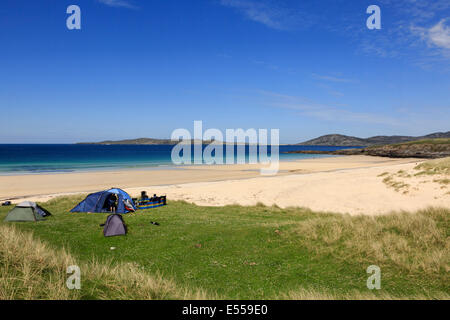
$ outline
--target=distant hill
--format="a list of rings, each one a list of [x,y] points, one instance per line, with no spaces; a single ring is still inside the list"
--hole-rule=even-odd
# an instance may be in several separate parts
[[[342,135],[338,134],[329,134],[331,135],[326,135],[298,144],[299,145],[311,145],[332,146],[365,146],[367,142],[363,139],[355,137]]]
[[[376,136],[368,138],[360,138],[356,137],[337,134],[326,135],[304,142],[297,144],[300,145],[309,145],[332,146],[368,146],[381,145],[401,143],[420,140],[427,139],[446,138],[450,138],[450,131],[445,133],[435,133],[424,136],[415,137],[411,136]]]
[[[98,142],[80,142],[76,144],[81,144],[108,145],[175,145],[179,143],[180,142],[173,141],[169,139],[163,139],[143,138],[139,138],[137,139],[133,139],[119,140],[115,141],[109,140]],[[202,141],[203,144],[208,144],[212,143],[212,141]],[[198,140],[187,140],[187,142],[193,142]]]
[[[297,144],[298,145],[338,146],[368,146],[401,143],[425,139],[446,138],[450,138],[450,131],[445,133],[435,133],[424,136],[417,137],[407,136],[378,136],[367,138],[368,139],[336,134],[325,135],[318,138]],[[137,138],[139,139],[116,140],[118,141],[109,140],[98,142],[81,142],[76,144],[114,145],[173,145],[178,144],[178,142],[174,142],[169,139]],[[213,141],[202,141],[203,144],[209,144]],[[197,140],[186,141],[189,142],[193,142]]]
[[[136,139],[131,139],[121,140],[115,141],[109,140],[98,142],[81,142],[76,144],[87,144],[106,145],[118,144],[135,145],[156,145],[167,144],[171,145],[177,143],[167,139],[161,139],[143,138],[140,138]]]
[[[333,151],[305,150],[293,151],[289,151],[285,153],[315,154],[347,155],[365,155],[386,157],[395,158],[441,158],[450,157],[450,138],[437,138],[431,139],[427,139],[410,141],[408,142],[384,145],[375,145],[363,148],[359,148],[345,149]]]

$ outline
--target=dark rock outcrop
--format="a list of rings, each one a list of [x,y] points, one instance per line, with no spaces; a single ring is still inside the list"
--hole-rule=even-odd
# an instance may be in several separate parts
[[[400,144],[367,147],[362,149],[345,149],[334,151],[316,151],[308,150],[287,152],[290,153],[315,154],[347,155],[365,155],[386,157],[395,158],[424,158],[429,159],[450,157],[450,139],[429,139],[419,141]]]

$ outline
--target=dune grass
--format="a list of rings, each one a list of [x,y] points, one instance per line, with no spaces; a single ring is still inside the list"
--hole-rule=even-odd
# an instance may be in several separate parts
[[[152,276],[142,271],[138,264],[128,263],[122,263],[100,262],[94,259],[87,262],[76,259],[64,249],[54,249],[34,237],[31,232],[23,232],[12,226],[0,225],[0,300],[23,299],[46,299],[57,300],[80,299],[144,299],[148,300],[159,299],[202,299],[206,297],[203,292],[184,290],[176,287],[173,282],[165,280],[160,276]],[[67,266],[79,265],[82,275],[82,283],[81,290],[70,290],[66,287],[67,273]]]
[[[403,170],[400,170],[395,173],[384,172],[377,177],[383,177],[382,182],[388,187],[395,189],[395,191],[405,194],[409,193],[409,189],[411,186],[408,182],[408,178],[419,177],[428,177],[433,178],[429,182],[434,182],[440,184],[442,189],[445,189],[450,183],[450,158],[439,159],[426,161],[414,167],[414,170],[407,171]],[[422,183],[427,183],[425,179]]]
[[[415,273],[419,273],[423,276],[440,274],[444,276],[450,271],[450,242],[448,235],[450,228],[449,209],[429,209],[420,211],[416,214],[398,213],[386,216],[371,217],[367,216],[354,217],[339,215],[332,217],[325,217],[319,216],[306,222],[301,223],[292,230],[301,241],[302,245],[318,255],[332,255],[337,262],[344,263],[349,260],[362,264],[376,261],[379,266],[389,265],[388,271],[393,266],[406,272],[411,276]]]
[[[427,161],[415,167],[415,170],[419,170],[419,172],[415,174],[418,175],[449,175],[450,177],[450,157],[428,161]]]
[[[449,295],[444,292],[435,292],[419,294],[414,294],[406,296],[396,296],[383,292],[379,293],[369,292],[365,292],[354,290],[347,293],[337,292],[336,290],[328,289],[316,290],[318,289],[306,289],[302,288],[281,295],[279,299],[286,300],[449,300]]]
[[[37,223],[1,223],[0,252],[1,263],[0,298],[125,299],[181,299],[185,298],[266,299],[373,299],[422,298],[449,299],[450,209],[432,208],[412,214],[400,213],[377,217],[351,216],[312,212],[306,209],[253,206],[200,207],[183,202],[169,202],[168,206],[124,216],[130,232],[126,237],[104,238],[99,224],[104,222],[106,214],[67,213],[82,197],[67,197],[54,200],[42,205],[55,214],[45,221]],[[82,269],[82,291],[65,290],[65,267],[75,261]],[[377,264],[382,270],[382,290],[369,291],[366,286],[366,267]],[[0,220],[4,218],[9,208],[0,208]],[[151,225],[151,221],[159,222],[160,226]]]
[[[397,192],[403,191],[403,194],[407,194],[408,193],[408,189],[410,186],[410,185],[404,182],[400,181],[398,181],[394,179],[395,175],[394,174],[392,175],[386,176],[382,181],[385,185],[389,187],[394,189]]]

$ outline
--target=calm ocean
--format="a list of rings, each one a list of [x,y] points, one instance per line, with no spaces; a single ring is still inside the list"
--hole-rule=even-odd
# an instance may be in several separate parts
[[[152,168],[172,166],[171,157],[171,151],[174,146],[168,145],[86,145],[64,144],[28,145],[0,144],[0,175],[11,174],[50,173],[56,173],[93,170],[105,170],[119,168]],[[282,152],[301,150],[321,150],[326,151],[344,149],[340,147],[306,146],[290,146],[280,146],[280,160],[289,160],[310,158],[317,157],[324,157],[324,155],[284,154]],[[248,156],[248,149],[246,153]]]

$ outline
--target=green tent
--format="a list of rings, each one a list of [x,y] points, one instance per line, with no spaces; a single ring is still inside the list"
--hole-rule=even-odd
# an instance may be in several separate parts
[[[4,221],[9,222],[33,222],[45,220],[45,217],[51,215],[49,212],[35,203],[26,201],[19,204],[9,212]]]

